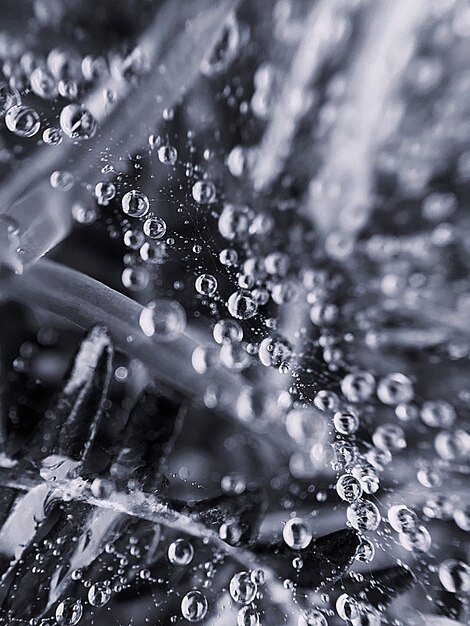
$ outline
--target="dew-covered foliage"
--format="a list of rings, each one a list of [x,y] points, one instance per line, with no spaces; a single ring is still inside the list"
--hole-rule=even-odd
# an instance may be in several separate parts
[[[0,0],[0,624],[24,626],[136,626],[196,623],[219,626],[462,626],[470,621],[470,325],[470,66],[470,3],[466,0],[24,0]]]

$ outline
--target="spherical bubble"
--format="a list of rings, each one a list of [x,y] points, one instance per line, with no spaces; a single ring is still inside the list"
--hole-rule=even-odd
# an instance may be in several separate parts
[[[358,479],[353,476],[349,474],[344,474],[338,478],[336,485],[336,490],[341,499],[347,502],[351,503],[357,500],[361,497],[363,491],[360,483]]]
[[[462,429],[457,429],[454,431],[441,431],[436,437],[434,443],[435,448],[438,454],[442,459],[447,460],[465,459],[468,455],[470,451],[470,434]]]
[[[394,505],[390,507],[387,513],[388,520],[393,529],[397,532],[404,532],[415,528],[418,520],[416,513],[410,508],[402,504]]]
[[[33,70],[30,76],[30,80],[31,90],[38,96],[45,99],[53,99],[57,97],[58,93],[57,83],[53,76],[44,68],[38,67]]]
[[[244,606],[238,611],[237,618],[237,626],[259,626],[260,622],[259,615],[255,608],[248,606]]]
[[[223,249],[219,255],[219,259],[222,264],[227,267],[232,267],[236,265],[238,261],[238,254],[236,250],[232,249]]]
[[[80,599],[67,598],[59,603],[55,612],[55,617],[56,621],[59,626],[75,626],[81,619],[83,612],[83,606]]]
[[[448,520],[452,518],[454,506],[453,499],[442,494],[432,494],[426,501],[423,507],[423,512],[428,518],[435,519],[443,519]]]
[[[324,390],[319,390],[314,399],[314,403],[316,407],[323,411],[335,411],[339,406],[339,399],[336,393],[332,391]]]
[[[349,505],[347,511],[347,519],[353,528],[360,531],[372,531],[377,529],[381,520],[380,512],[375,504],[367,500],[359,500]]]
[[[283,527],[283,538],[288,547],[295,550],[304,550],[310,543],[312,538],[312,534],[307,523],[303,520],[299,518],[290,518]]]
[[[177,539],[171,543],[168,549],[168,558],[171,564],[176,565],[183,566],[187,566],[192,562],[194,555],[194,549],[191,543],[184,539]]]
[[[100,205],[104,206],[108,205],[111,200],[115,197],[116,193],[116,189],[115,185],[111,182],[98,182],[94,189],[94,194],[97,200]]]
[[[254,217],[254,212],[244,205],[226,204],[223,208],[218,221],[218,228],[221,235],[228,240],[244,240],[249,234],[249,229]]]
[[[289,280],[285,280],[272,286],[271,293],[271,298],[276,304],[281,305],[293,302],[297,296],[297,287],[294,281]]]
[[[459,528],[465,531],[470,531],[470,504],[466,505],[461,505],[459,503],[453,513],[453,517],[455,522]]]
[[[96,220],[98,216],[97,212],[94,206],[85,206],[80,203],[74,203],[72,206],[71,212],[74,219],[79,223],[84,225],[88,225],[93,224]]]
[[[352,413],[336,412],[333,419],[335,430],[339,433],[345,435],[350,435],[357,431],[359,425],[359,421],[356,415],[350,414]]]
[[[438,469],[431,466],[426,466],[420,468],[417,473],[418,482],[422,485],[427,488],[433,488],[438,486],[442,484],[442,474]]]
[[[69,104],[62,109],[59,120],[60,122],[60,126],[65,135],[71,139],[82,140],[87,140],[94,136],[97,128],[97,124],[95,119],[89,110],[84,106],[80,104]]]
[[[293,349],[290,343],[283,337],[279,335],[275,335],[266,338],[262,341],[259,347],[259,358],[262,364],[266,366],[270,366],[279,368],[283,363],[290,361]]]
[[[158,217],[152,217],[147,219],[144,223],[143,228],[143,232],[149,237],[153,239],[160,239],[166,234],[167,228],[166,222],[162,218]]]
[[[201,204],[207,204],[211,203],[215,201],[216,194],[216,190],[215,186],[212,182],[208,181],[197,181],[192,188],[192,195],[195,201]]]
[[[427,195],[422,204],[422,213],[424,218],[429,221],[436,222],[441,222],[446,220],[458,209],[458,202],[456,196],[450,192],[434,192]]]
[[[123,240],[126,246],[134,250],[138,250],[142,246],[145,241],[144,235],[141,230],[133,229],[129,229],[124,232]]]
[[[30,138],[35,135],[40,129],[40,121],[38,113],[30,107],[22,105],[17,105],[8,109],[5,115],[5,123],[7,128],[17,136]]]
[[[159,147],[157,154],[160,162],[167,165],[173,165],[176,163],[178,155],[177,150],[175,147],[168,145],[164,145]]]
[[[439,567],[439,579],[444,588],[451,593],[466,593],[470,592],[470,567],[464,562],[452,559],[446,559]]]
[[[166,299],[159,299],[159,300],[151,302],[143,309],[140,315],[139,322],[144,334],[148,337],[154,337],[158,340],[163,341],[172,341],[184,332],[186,325],[186,314],[184,309],[177,301]]]
[[[67,80],[78,79],[81,74],[81,67],[82,59],[77,53],[70,49],[58,48],[54,48],[49,53],[47,57],[47,66],[52,75],[58,80]]]
[[[143,244],[140,249],[140,257],[145,261],[151,264],[155,265],[162,264],[166,257],[166,247],[164,242],[158,241],[151,241]]]
[[[342,593],[338,598],[336,602],[336,611],[341,619],[345,621],[353,619],[357,617],[359,612],[357,601],[346,593]]]
[[[220,365],[219,351],[214,346],[197,346],[192,353],[191,361],[193,368],[198,374],[202,375]]]
[[[123,272],[121,278],[123,286],[131,290],[135,290],[135,291],[144,289],[148,285],[149,279],[149,274],[144,268],[140,267],[126,267]]]
[[[253,317],[257,311],[257,303],[250,293],[246,291],[239,291],[233,293],[228,300],[227,306],[230,314],[237,319],[245,320]]]
[[[367,563],[371,562],[374,558],[375,554],[375,548],[373,543],[368,539],[363,537],[356,551],[355,558],[358,561]]]
[[[262,585],[265,583],[266,577],[265,572],[263,569],[259,568],[254,570],[253,570],[250,575],[251,580],[257,585]]]
[[[191,622],[199,622],[206,616],[208,608],[208,603],[206,597],[200,592],[196,590],[187,593],[183,598],[181,604],[181,611],[184,618]]]
[[[408,551],[413,552],[415,551],[426,552],[430,549],[432,542],[431,537],[427,529],[423,525],[400,533],[398,538],[401,545]]]
[[[423,404],[420,414],[421,420],[427,425],[431,427],[439,428],[439,427],[443,428],[451,426],[455,421],[457,416],[454,407],[449,403],[445,401],[428,401]]]
[[[245,491],[246,487],[246,482],[240,474],[235,473],[231,473],[223,476],[221,480],[221,488],[224,493],[234,495],[241,495]]]
[[[286,417],[286,429],[290,437],[300,444],[305,444],[309,442],[316,443],[321,443],[326,439],[327,433],[327,427],[324,419],[316,411],[311,408],[295,408],[290,410]]]
[[[250,356],[241,344],[234,344],[224,343],[220,350],[220,362],[228,369],[234,371],[243,371],[251,365],[252,361]]]
[[[122,200],[121,199],[122,211],[131,217],[138,218],[142,217],[149,211],[149,201],[147,196],[138,190],[132,190],[123,195]]]
[[[406,446],[405,434],[403,429],[399,426],[394,424],[384,424],[377,427],[373,434],[372,439],[373,442],[376,447],[382,450],[394,451],[404,449]]]
[[[0,115],[4,114],[10,109],[21,104],[21,98],[19,92],[15,89],[11,87],[5,82],[0,82]]]
[[[319,610],[314,608],[310,608],[303,611],[298,621],[298,626],[328,626],[328,622],[324,614]]]
[[[369,372],[363,371],[347,374],[341,382],[341,390],[346,399],[351,402],[363,402],[369,399],[374,392],[375,384],[375,379]]]
[[[379,382],[377,388],[377,396],[382,403],[388,405],[395,406],[399,404],[408,403],[414,398],[414,389],[411,380],[406,376],[400,373],[392,373],[382,378]]]
[[[203,274],[197,277],[195,282],[195,286],[196,290],[199,294],[209,296],[213,295],[216,291],[218,286],[217,279],[213,275],[209,274]]]
[[[288,271],[290,263],[290,257],[285,253],[279,252],[275,252],[266,256],[264,263],[266,270],[269,274],[274,275],[285,276]]]
[[[60,130],[55,128],[48,128],[43,131],[42,138],[45,144],[52,146],[58,146],[62,141],[62,134]]]
[[[74,176],[71,172],[63,170],[62,171],[56,170],[51,174],[50,179],[50,183],[53,188],[63,191],[69,191],[74,186],[75,180]]]
[[[380,485],[378,476],[374,468],[366,463],[363,465],[354,467],[352,470],[352,474],[358,479],[364,492],[370,495],[376,493],[378,490]]]
[[[310,318],[313,324],[317,326],[327,326],[335,323],[337,320],[339,312],[337,305],[329,303],[318,303],[314,304],[310,310]]]
[[[224,320],[221,320],[215,324],[213,331],[214,340],[219,344],[230,343],[238,343],[242,341],[243,337],[243,330],[238,322],[228,319]]]
[[[398,404],[395,408],[395,414],[400,421],[405,422],[409,422],[417,420],[419,416],[419,408],[414,404],[409,404],[403,403],[405,404]]]
[[[108,603],[111,598],[112,592],[110,587],[108,583],[104,582],[98,582],[93,584],[90,588],[88,592],[88,600],[91,605],[95,607],[103,607]]]
[[[234,601],[240,604],[249,604],[254,600],[257,590],[257,586],[251,579],[249,572],[242,571],[234,575],[230,581],[229,588],[230,595]]]

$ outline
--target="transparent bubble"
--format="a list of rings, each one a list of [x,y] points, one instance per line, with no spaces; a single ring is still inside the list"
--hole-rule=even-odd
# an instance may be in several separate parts
[[[334,425],[337,432],[344,435],[349,435],[355,433],[359,426],[359,421],[356,415],[350,414],[352,413],[336,412],[333,419]]]
[[[225,266],[232,267],[236,265],[238,261],[238,254],[236,250],[232,249],[225,249],[220,252],[219,257],[220,262]]]
[[[145,238],[143,232],[139,230],[135,229],[129,229],[124,232],[123,240],[126,246],[134,250],[138,250],[145,242]]]
[[[90,588],[88,592],[88,600],[91,605],[95,607],[103,607],[110,601],[112,593],[111,588],[108,582],[98,582],[93,584]]]
[[[394,505],[390,507],[387,513],[388,520],[393,529],[397,532],[403,532],[415,528],[418,520],[416,513],[406,505],[400,504],[398,505]]]
[[[161,264],[165,261],[166,255],[166,247],[164,242],[158,241],[154,241],[150,242],[147,242],[142,245],[140,249],[140,255],[143,260],[151,264],[156,265]]]
[[[359,613],[359,609],[357,601],[346,593],[342,593],[338,598],[336,602],[336,611],[341,619],[345,621],[353,619],[357,617]]]
[[[408,404],[398,404],[395,409],[395,414],[400,421],[405,422],[409,422],[417,420],[419,416],[419,408],[414,404]]]
[[[264,570],[259,568],[252,571],[250,575],[252,581],[257,585],[263,585],[265,582],[266,577],[265,572]]]
[[[235,473],[231,473],[223,476],[221,480],[221,488],[223,492],[227,494],[238,495],[242,494],[246,488],[246,482],[240,474]]]
[[[233,371],[242,371],[251,366],[252,360],[242,344],[232,344],[224,343],[220,350],[220,362],[227,368]]]
[[[88,225],[93,224],[96,220],[98,216],[97,212],[94,206],[85,206],[80,203],[74,203],[71,210],[73,218],[79,223],[84,225]]]
[[[168,549],[168,558],[170,562],[174,565],[185,566],[189,565],[192,561],[194,556],[194,549],[191,543],[184,539],[177,539],[171,543]]]
[[[121,278],[123,286],[131,290],[142,290],[148,285],[149,281],[149,275],[145,268],[139,267],[126,267],[123,272]]]
[[[26,137],[28,138],[33,136],[40,130],[40,121],[38,113],[30,107],[23,105],[17,105],[8,109],[5,115],[5,123],[8,129],[16,135],[22,137]]]
[[[430,549],[432,542],[431,537],[427,529],[423,525],[418,527],[415,527],[400,533],[398,537],[400,544],[408,551],[413,552],[415,551],[426,552]]]
[[[356,551],[355,558],[358,561],[367,563],[371,562],[374,558],[375,554],[375,549],[374,545],[370,540],[363,537],[361,538],[361,542]]]
[[[230,595],[234,601],[240,604],[249,604],[254,600],[257,590],[256,584],[251,580],[249,572],[243,571],[234,575],[230,581],[229,588]]]
[[[353,476],[349,474],[344,474],[338,478],[336,485],[336,490],[341,499],[347,502],[351,503],[357,500],[361,497],[363,491],[360,483],[358,479]]]
[[[470,451],[470,434],[462,429],[457,429],[454,431],[442,431],[436,436],[434,444],[436,451],[441,458],[445,460],[450,460],[463,459],[467,457]]]
[[[5,114],[8,110],[17,106],[21,104],[21,98],[19,92],[15,89],[11,87],[5,82],[0,82],[0,115]]]
[[[197,181],[192,188],[192,195],[195,201],[201,204],[206,204],[211,203],[215,201],[216,194],[216,190],[215,186],[212,182],[208,181]]]
[[[80,599],[67,598],[59,603],[55,612],[55,617],[56,621],[59,626],[75,626],[81,619],[83,612],[83,606]]]
[[[151,217],[144,222],[143,229],[144,234],[153,239],[160,239],[166,234],[167,228],[166,222],[162,218],[158,217]]]
[[[454,520],[458,527],[465,531],[470,531],[470,504],[464,505],[458,504],[456,508],[453,513]]]
[[[50,183],[53,188],[63,191],[69,191],[74,186],[75,180],[74,176],[71,172],[63,170],[62,171],[56,170],[51,174],[50,179]]]
[[[178,154],[176,148],[172,146],[168,145],[164,145],[159,147],[157,152],[158,156],[160,162],[166,165],[173,165],[177,162]]]
[[[220,352],[215,347],[209,346],[197,346],[192,353],[191,362],[194,369],[197,373],[202,375],[220,365],[220,357],[219,359]]]
[[[47,66],[52,75],[58,80],[69,80],[79,78],[81,74],[81,65],[82,59],[76,52],[70,49],[56,47],[50,51],[47,57]]]
[[[60,130],[55,128],[48,128],[43,131],[42,138],[45,144],[52,146],[58,146],[62,141],[62,134]]]
[[[381,519],[380,512],[375,504],[367,500],[360,500],[351,504],[347,509],[347,519],[353,528],[360,531],[370,531],[378,529]]]
[[[254,218],[254,214],[247,206],[243,205],[226,204],[223,208],[218,221],[218,228],[221,235],[228,240],[243,240],[248,236],[250,226]]]
[[[447,559],[438,567],[439,579],[444,588],[451,593],[465,594],[470,592],[470,567],[464,562],[452,559]]]
[[[418,482],[422,485],[427,488],[433,488],[438,486],[442,484],[443,477],[441,472],[436,468],[432,466],[425,466],[418,469],[417,476]]]
[[[422,421],[427,425],[434,428],[451,426],[455,421],[457,416],[454,407],[448,402],[442,400],[440,401],[429,401],[424,403],[421,409],[420,416]]]
[[[237,618],[237,626],[260,626],[260,620],[259,615],[255,608],[248,606],[244,606],[238,611]]]
[[[257,303],[250,293],[246,291],[238,291],[240,292],[235,292],[229,297],[227,305],[230,314],[237,319],[245,320],[253,317],[257,311]]]
[[[242,341],[243,337],[243,330],[238,322],[229,319],[227,320],[221,320],[215,324],[213,331],[214,340],[219,344],[230,343],[238,343]]]
[[[202,274],[196,279],[195,283],[195,287],[197,292],[202,295],[210,296],[214,294],[217,290],[218,285],[217,280],[213,275],[209,274]]]
[[[368,400],[374,392],[375,386],[375,379],[369,372],[363,371],[347,374],[341,382],[341,390],[346,399],[351,402],[362,402]]]
[[[191,622],[199,622],[206,616],[208,609],[208,603],[206,597],[199,591],[195,590],[187,593],[183,598],[181,604],[181,613],[185,619]]]
[[[339,399],[336,393],[326,390],[319,390],[314,399],[314,403],[316,407],[323,411],[335,411],[339,406]]]
[[[94,136],[97,128],[97,124],[95,119],[89,110],[84,106],[80,104],[69,104],[62,109],[59,120],[60,122],[60,126],[65,135],[71,139],[82,140],[87,140]]]
[[[53,99],[57,97],[58,93],[57,83],[55,79],[45,68],[38,67],[30,74],[30,80],[31,90],[38,96],[45,99]]]
[[[307,523],[303,519],[297,518],[290,518],[283,527],[283,538],[288,547],[295,550],[301,550],[307,547],[310,543],[312,538],[312,534]]]
[[[373,467],[366,463],[362,466],[357,466],[352,469],[352,473],[359,481],[364,492],[369,495],[373,494],[377,492],[380,486],[379,479]]]
[[[103,206],[107,206],[111,200],[115,197],[116,193],[116,189],[115,185],[111,182],[98,182],[94,189],[94,194],[99,204]]]
[[[159,300],[150,302],[142,311],[140,315],[139,322],[144,334],[148,337],[154,337],[161,341],[173,341],[184,332],[186,325],[186,314],[184,309],[176,300],[160,299]]]
[[[279,368],[284,362],[289,362],[292,357],[293,348],[291,344],[283,337],[279,335],[275,335],[266,338],[262,341],[259,347],[259,358],[262,364],[266,366],[270,366]]]
[[[381,402],[387,405],[395,406],[399,404],[408,403],[414,398],[414,389],[411,380],[406,376],[400,373],[394,373],[386,376],[379,381],[377,388],[377,396]]]
[[[376,447],[382,450],[396,451],[406,448],[406,443],[404,430],[400,426],[393,424],[385,424],[376,428],[371,439]]]
[[[328,303],[317,303],[319,304],[314,304],[310,310],[310,318],[313,324],[317,326],[327,326],[335,323],[338,317],[339,311],[338,307],[334,304]]]
[[[149,201],[147,196],[138,190],[131,190],[122,196],[121,204],[123,212],[131,217],[138,218],[143,217],[149,210]]]

